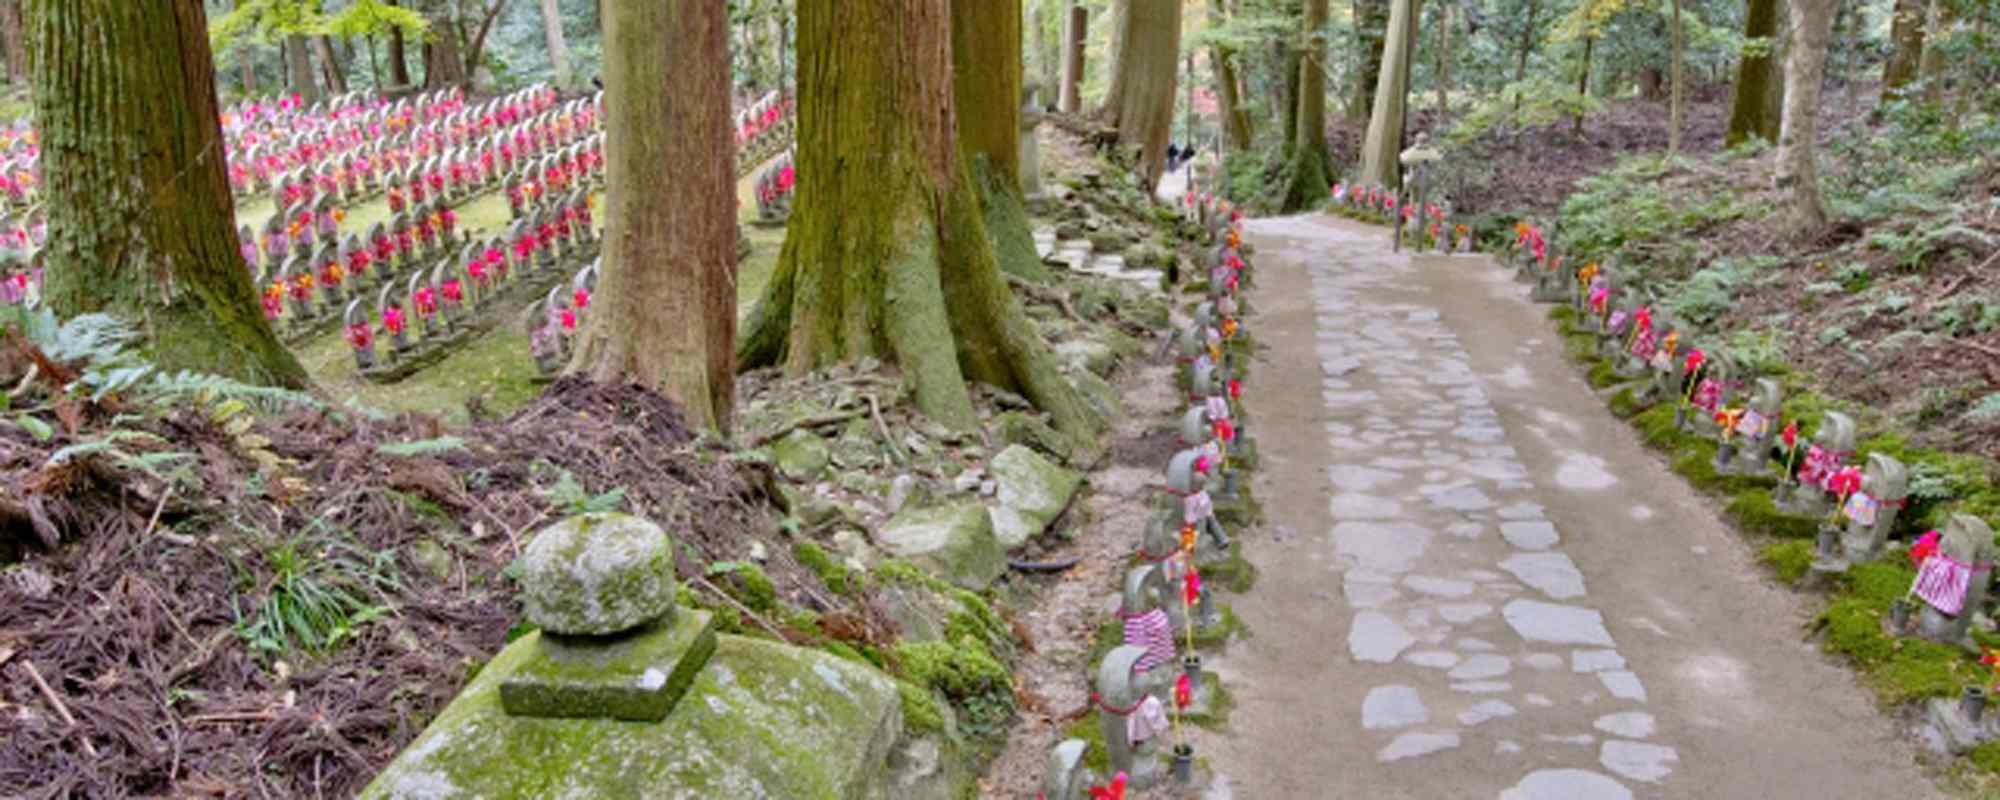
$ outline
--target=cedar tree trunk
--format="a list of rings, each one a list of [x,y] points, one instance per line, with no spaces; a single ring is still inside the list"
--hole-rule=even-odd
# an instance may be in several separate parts
[[[1677,155],[1680,149],[1685,108],[1682,0],[1672,0],[1671,60],[1670,67],[1671,94],[1668,153],[1669,157]]]
[[[940,423],[965,431],[978,425],[967,381],[978,381],[1017,392],[1050,413],[1058,429],[1092,442],[1102,425],[1057,370],[1050,350],[1013,298],[985,233],[976,190],[956,140],[950,0],[887,0],[858,4],[845,0],[798,0],[799,51],[813,55],[798,65],[797,203],[775,273],[746,325],[738,354],[745,369],[780,363],[794,376],[840,362],[879,356],[899,366],[920,410]]]
[[[1348,109],[1348,118],[1355,127],[1366,125],[1372,112],[1375,94],[1380,77],[1386,31],[1390,13],[1388,0],[1354,0],[1352,6],[1356,39],[1356,72]]]
[[[1775,104],[1772,95],[1782,95],[1783,70],[1773,71],[1773,64],[1783,64],[1778,39],[1778,24],[1781,11],[1781,0],[1748,0],[1744,36],[1749,39],[1764,39],[1767,43],[1763,54],[1740,58],[1725,145],[1732,148],[1754,136],[1775,144],[1781,115],[1781,96]]]
[[[635,382],[658,390],[681,405],[692,424],[725,433],[730,426],[734,396],[735,266],[736,241],[727,9],[712,0],[608,0],[603,20],[608,172],[606,238],[598,290],[572,368],[604,383]]]
[[[1300,62],[1298,109],[1291,162],[1288,169],[1290,178],[1281,207],[1285,212],[1293,212],[1315,206],[1327,196],[1331,179],[1329,173],[1331,159],[1328,152],[1325,128],[1326,116],[1325,106],[1326,90],[1324,63],[1327,43],[1325,33],[1329,13],[1328,0],[1305,0],[1303,50]]]
[[[1084,70],[1089,17],[1088,10],[1072,0],[1067,10],[1064,31],[1062,75],[1058,104],[1061,112],[1076,115],[1081,109],[1080,88]]]
[[[1836,0],[1788,0],[1789,21],[1793,31],[1793,38],[1787,57],[1785,104],[1777,160],[1776,187],[1790,193],[1789,226],[1794,233],[1807,233],[1823,227],[1827,220],[1818,181],[1816,158],[1817,127],[1823,74]]]
[[[958,143],[977,185],[987,233],[1002,271],[1039,282],[1049,277],[1038,256],[1027,215],[1020,176],[1022,77],[1022,19],[1020,3],[985,0],[950,0],[954,99],[958,114]]]
[[[1409,45],[1414,27],[1414,0],[1394,0],[1385,41],[1385,50],[1374,99],[1374,105],[1363,146],[1361,179],[1363,183],[1395,188],[1400,186],[1399,158],[1405,110],[1408,64],[1412,56]]]
[[[1937,105],[1943,103],[1946,80],[1945,76],[1947,64],[1945,48],[1941,47],[1954,23],[1954,12],[1947,0],[1931,0],[1925,34],[1926,46],[1919,60],[1919,73],[1924,82],[1924,95],[1926,103]]]
[[[48,296],[53,310],[65,317],[104,311],[136,325],[159,367],[216,373],[256,383],[303,388],[308,378],[297,360],[277,340],[264,319],[238,249],[231,194],[224,174],[212,58],[201,0],[30,0],[27,17],[32,23],[34,107],[41,135],[49,236],[45,252]]]
[[[286,58],[288,83],[291,90],[298,93],[308,105],[320,99],[319,88],[313,72],[313,66],[305,36],[295,36],[286,37],[283,45]]]
[[[562,24],[561,14],[557,0],[541,0],[540,7],[544,30],[544,34],[548,55],[555,75],[555,85],[558,91],[569,91],[572,87],[573,81]]]
[[[329,38],[321,36],[313,38],[313,44],[327,91],[331,95],[345,94],[347,90],[343,67],[340,62]]]
[[[1217,85],[1218,109],[1223,132],[1224,146],[1228,152],[1248,152],[1252,146],[1249,116],[1242,103],[1233,51],[1218,45],[1210,49]],[[1212,25],[1221,25],[1226,21],[1228,13],[1223,0],[1209,0],[1209,10]]]
[[[1181,12],[1180,0],[1128,0],[1120,22],[1111,85],[1100,114],[1119,132],[1121,147],[1139,149],[1138,172],[1149,194],[1164,170],[1166,149],[1170,138],[1178,71]]]
[[[409,68],[405,38],[400,28],[390,28],[387,56],[389,64],[390,82],[401,90],[413,87],[413,80]],[[385,0],[390,6],[400,6],[399,0]]]
[[[20,0],[0,0],[0,46],[4,46],[8,83],[18,86],[28,79],[28,60]]]

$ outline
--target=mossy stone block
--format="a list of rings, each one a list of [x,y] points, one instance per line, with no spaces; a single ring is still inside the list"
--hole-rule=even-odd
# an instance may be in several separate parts
[[[595,718],[655,722],[666,717],[716,650],[716,623],[712,613],[697,609],[681,609],[665,620],[611,640],[536,634],[527,660],[500,684],[502,707],[514,716],[565,718]]]
[[[627,514],[599,513],[579,515],[547,527],[531,540],[521,553],[521,598],[528,621],[545,630],[562,635],[609,635],[631,630],[670,613],[676,596],[671,541],[661,528],[641,518]]]

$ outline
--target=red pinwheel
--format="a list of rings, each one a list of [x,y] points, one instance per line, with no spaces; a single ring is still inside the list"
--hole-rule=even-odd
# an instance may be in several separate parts
[[[1210,470],[1211,464],[1207,455],[1200,455],[1195,458],[1194,467],[1195,471],[1199,474],[1207,474]]]
[[[402,333],[405,329],[404,311],[398,306],[391,305],[383,309],[381,313],[383,328],[393,335]]]
[[[1789,449],[1796,448],[1799,430],[1797,421],[1792,421],[1781,431],[1781,437],[1785,445]]]
[[[587,288],[576,288],[573,294],[574,307],[578,310],[587,310],[590,304],[591,298],[591,291]]]
[[[566,308],[561,311],[559,319],[562,330],[566,333],[573,333],[576,329],[578,320],[577,315],[574,309]]]
[[[1702,350],[1696,349],[1692,349],[1686,357],[1685,364],[1685,373],[1692,375],[1701,369],[1707,359],[1706,355]]]
[[[462,303],[463,299],[463,285],[458,279],[448,279],[441,284],[440,293],[445,300],[454,305]]]
[[[1189,607],[1198,604],[1201,592],[1201,579],[1198,571],[1191,566],[1184,577],[1184,599]]]
[[[1126,787],[1128,780],[1126,773],[1121,772],[1116,775],[1107,787],[1091,787],[1089,791],[1091,800],[1124,800]]]
[[[346,327],[346,337],[351,346],[358,350],[367,348],[372,345],[374,339],[372,330],[365,324],[357,324]]]
[[[1174,689],[1174,702],[1179,709],[1185,710],[1191,706],[1193,701],[1191,678],[1184,673],[1178,677]]]
[[[1932,530],[1922,536],[1911,548],[1908,555],[1913,567],[1920,567],[1925,561],[1939,552],[1940,532]]]
[[[1230,398],[1240,400],[1242,393],[1242,386],[1241,381],[1232,379],[1228,383],[1228,391]]]
[[[1218,419],[1213,424],[1214,434],[1217,439],[1224,442],[1232,442],[1236,436],[1231,421],[1227,419]]]

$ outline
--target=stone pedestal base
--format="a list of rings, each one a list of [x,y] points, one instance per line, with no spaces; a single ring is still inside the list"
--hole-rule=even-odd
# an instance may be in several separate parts
[[[687,608],[677,609],[670,619],[615,638],[558,637],[544,633],[533,645],[533,652],[499,687],[502,708],[512,716],[556,718],[591,718],[654,722],[664,719],[714,653],[717,644],[715,620],[710,612]]]

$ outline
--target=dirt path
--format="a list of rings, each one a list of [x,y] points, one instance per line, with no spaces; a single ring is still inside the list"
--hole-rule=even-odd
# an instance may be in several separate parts
[[[1267,349],[1247,404],[1265,459],[1261,487],[1274,535],[1246,537],[1262,577],[1256,591],[1233,602],[1255,636],[1231,649],[1225,668],[1239,701],[1228,736],[1208,747],[1219,780],[1209,795],[1251,798],[1854,798],[1935,796],[1914,755],[1848,672],[1802,642],[1803,605],[1762,579],[1750,548],[1608,413],[1562,358],[1560,342],[1521,288],[1484,257],[1392,256],[1381,230],[1318,216],[1250,222],[1247,239],[1257,247],[1254,330]]]

